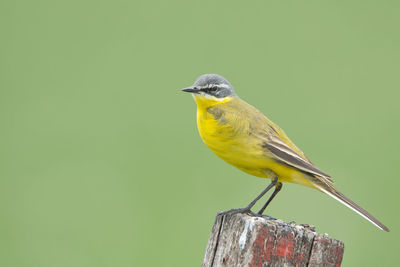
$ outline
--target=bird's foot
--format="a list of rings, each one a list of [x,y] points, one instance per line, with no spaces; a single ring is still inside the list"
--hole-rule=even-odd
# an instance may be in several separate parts
[[[222,211],[218,212],[218,216],[219,215],[236,214],[239,213],[255,215],[255,213],[253,213],[249,207],[244,207],[246,208],[231,209],[226,211]]]

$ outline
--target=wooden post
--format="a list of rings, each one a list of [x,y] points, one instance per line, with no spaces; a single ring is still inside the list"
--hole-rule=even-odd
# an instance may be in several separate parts
[[[322,235],[315,232],[313,228],[307,225],[297,225],[293,222],[288,224],[267,216],[261,216],[237,213],[236,214],[228,213],[222,215],[218,214],[214,223],[210,237],[207,245],[202,267],[239,266],[340,266],[342,259],[344,248],[344,244],[340,241],[329,238],[326,233]]]

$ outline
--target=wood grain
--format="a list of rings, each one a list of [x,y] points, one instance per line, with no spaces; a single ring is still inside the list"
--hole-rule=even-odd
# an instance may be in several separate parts
[[[211,233],[206,249],[202,267],[239,266],[340,266],[342,259],[344,249],[344,245],[342,242],[314,232],[312,228],[297,225],[294,223],[288,223],[265,216],[261,216],[237,213],[235,214],[227,213],[217,215]]]

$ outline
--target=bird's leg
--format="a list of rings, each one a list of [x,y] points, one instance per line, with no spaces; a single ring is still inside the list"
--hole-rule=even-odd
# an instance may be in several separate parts
[[[227,211],[221,212],[219,214],[236,213],[246,213],[250,212],[252,207],[256,204],[256,202],[266,194],[272,187],[276,186],[278,180],[276,176],[275,177],[271,182],[248,206],[244,207],[246,208],[232,209]]]
[[[255,205],[257,201],[261,198],[274,186],[276,186],[277,182],[277,177],[275,177],[274,180],[272,180],[270,184],[262,191],[260,195],[259,195],[246,207],[243,209],[247,209],[249,210]]]
[[[272,194],[264,205],[259,211],[257,214],[260,215],[262,215],[264,211],[269,204],[276,195],[278,194],[282,187],[282,183],[280,182],[278,182],[277,184],[276,182],[275,189]]]

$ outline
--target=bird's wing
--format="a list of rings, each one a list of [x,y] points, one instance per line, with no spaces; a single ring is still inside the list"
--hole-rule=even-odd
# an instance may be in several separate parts
[[[236,99],[226,103],[224,106],[224,113],[227,117],[231,113],[235,119],[236,126],[240,122],[246,122],[248,123],[247,127],[242,127],[245,129],[249,128],[249,131],[258,136],[258,138],[262,140],[262,145],[264,148],[269,150],[276,159],[283,163],[299,170],[305,173],[310,174],[325,183],[331,184],[335,181],[331,180],[331,176],[319,170],[287,136],[282,129],[271,121],[257,109],[237,97]],[[240,113],[236,111],[240,109]]]
[[[298,169],[301,171],[311,174],[315,176],[324,178],[331,183],[333,183],[331,176],[318,169],[312,162],[308,160],[305,156],[303,157],[287,144],[279,137],[275,135],[269,135],[269,140],[262,145],[269,150],[277,159],[288,165]]]

